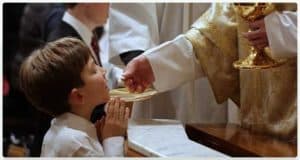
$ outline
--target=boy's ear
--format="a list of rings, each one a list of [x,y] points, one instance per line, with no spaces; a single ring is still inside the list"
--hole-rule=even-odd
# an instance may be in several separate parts
[[[80,93],[79,89],[75,88],[73,88],[70,93],[69,98],[70,105],[71,104],[77,105],[81,104],[80,105],[84,103],[84,99],[82,94]]]

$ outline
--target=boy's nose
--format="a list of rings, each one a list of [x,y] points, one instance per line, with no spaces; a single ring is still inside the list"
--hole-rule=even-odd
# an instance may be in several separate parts
[[[105,69],[101,68],[101,72],[105,75],[107,73]]]
[[[106,77],[109,76],[105,74],[107,73],[106,70],[101,67],[100,69],[102,73],[104,78],[107,79]]]

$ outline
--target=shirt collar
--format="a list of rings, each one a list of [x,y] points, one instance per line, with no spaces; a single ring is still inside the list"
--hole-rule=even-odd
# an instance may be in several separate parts
[[[93,35],[92,31],[85,25],[79,21],[76,17],[72,16],[69,12],[66,11],[63,16],[62,20],[73,27],[79,34],[82,38],[85,43],[89,46],[91,45],[91,39]]]
[[[51,125],[55,125],[66,126],[70,128],[77,129],[75,130],[80,130],[88,134],[89,136],[95,138],[93,139],[97,139],[97,132],[95,127],[94,124],[84,118],[69,112],[63,114],[59,116],[58,116],[51,121]]]

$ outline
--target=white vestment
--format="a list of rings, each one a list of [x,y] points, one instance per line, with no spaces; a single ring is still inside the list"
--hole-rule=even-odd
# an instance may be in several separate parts
[[[118,88],[119,86],[119,81],[123,73],[123,71],[122,67],[118,66],[115,65],[109,62],[109,41],[108,36],[109,26],[109,22],[107,22],[104,27],[104,32],[99,42],[100,50],[99,56],[101,60],[102,67],[105,69],[106,73],[106,77],[108,85],[109,88],[111,89]]]
[[[266,30],[270,47],[271,51],[272,51],[271,54],[272,58],[291,58],[296,56],[297,52],[297,12],[285,11],[281,13],[280,13],[276,11],[270,14],[264,18]]]

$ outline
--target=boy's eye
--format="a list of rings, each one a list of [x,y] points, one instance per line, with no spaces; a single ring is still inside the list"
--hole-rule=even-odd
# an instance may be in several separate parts
[[[97,73],[97,71],[96,67],[93,67],[90,69],[90,73],[95,74],[93,73]]]
[[[93,73],[97,73],[98,71],[95,67],[92,71]]]
[[[97,65],[95,63],[92,68],[92,73],[97,73],[98,72]]]

